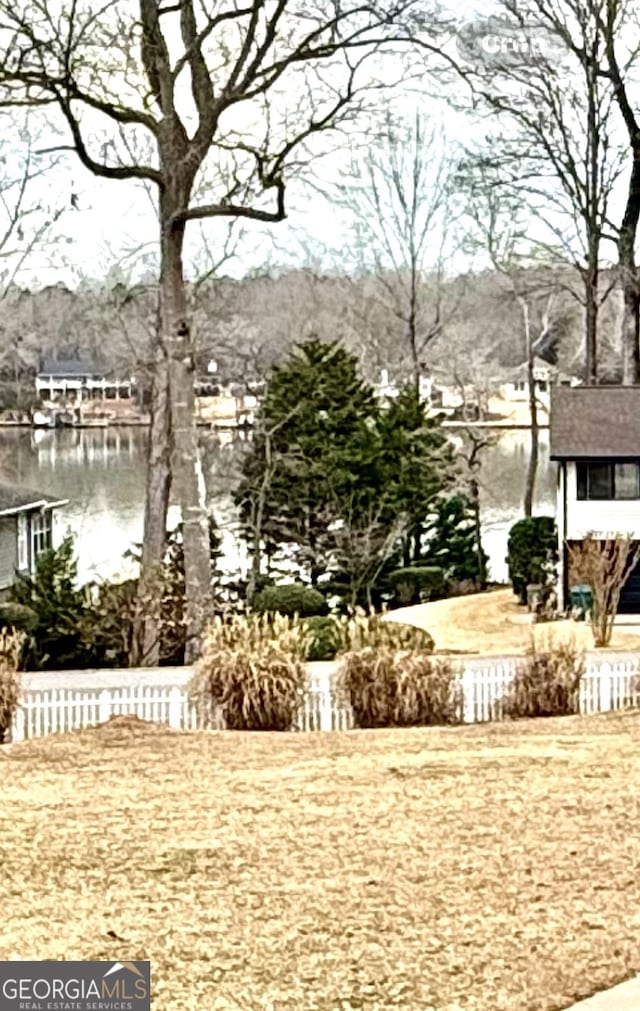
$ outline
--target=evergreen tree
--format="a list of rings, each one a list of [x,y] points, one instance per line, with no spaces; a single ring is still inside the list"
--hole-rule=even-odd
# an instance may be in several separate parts
[[[336,343],[326,344],[314,339],[299,345],[292,356],[274,370],[259,416],[256,436],[244,463],[243,478],[236,496],[244,529],[254,554],[253,586],[259,582],[261,553],[272,562],[283,545],[313,586],[325,574],[340,582],[350,603],[370,603],[372,588],[387,566],[395,567],[402,556],[419,550],[422,524],[435,497],[448,482],[453,463],[439,424],[426,420],[412,390],[407,390],[389,407],[381,406],[358,374],[356,359]]]
[[[426,549],[423,555],[424,561],[442,568],[448,580],[459,582],[471,582],[481,589],[486,585],[487,557],[481,545],[477,545],[473,508],[468,499],[461,495],[456,495],[439,502],[428,522],[426,530]]]

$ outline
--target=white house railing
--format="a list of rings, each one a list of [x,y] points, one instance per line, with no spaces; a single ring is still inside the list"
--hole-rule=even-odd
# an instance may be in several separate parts
[[[160,685],[126,683],[127,672],[122,672],[122,683],[103,687],[26,688],[22,693],[10,736],[13,742],[95,726],[119,715],[134,715],[141,719],[164,723],[177,730],[195,730],[203,726],[198,711],[190,699],[186,684]],[[580,685],[580,713],[590,714],[640,706],[640,654],[611,654],[601,657],[592,654],[587,660],[586,669]],[[509,688],[517,668],[518,657],[493,660],[489,658],[472,660],[460,671],[462,723],[470,723],[501,719],[500,702]],[[335,693],[330,665],[323,665],[322,671],[314,671],[312,664],[307,687],[296,728],[302,731],[347,730],[353,728],[353,716],[350,707]]]

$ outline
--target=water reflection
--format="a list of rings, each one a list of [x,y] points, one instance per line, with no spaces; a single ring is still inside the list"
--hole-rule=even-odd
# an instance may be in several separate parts
[[[78,552],[80,578],[84,579],[130,573],[130,566],[122,559],[126,551],[141,540],[147,434],[140,427],[43,431],[0,429],[0,462],[7,475],[22,485],[69,499],[69,504],[61,513],[61,523],[74,534]],[[485,547],[489,555],[492,579],[506,579],[505,557],[508,528],[521,514],[529,441],[528,431],[504,431],[497,437],[495,445],[484,452],[481,476],[481,493]],[[201,434],[206,483],[214,514],[222,529],[226,568],[232,570],[245,562],[245,551],[238,537],[230,491],[238,479],[246,441],[229,431]],[[554,510],[554,467],[549,461],[548,431],[542,431],[536,510],[552,514]],[[173,506],[169,522],[177,522],[177,510]]]

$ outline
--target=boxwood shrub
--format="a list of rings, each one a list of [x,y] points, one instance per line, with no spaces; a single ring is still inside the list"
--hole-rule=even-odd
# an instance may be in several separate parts
[[[324,615],[328,614],[329,608],[326,600],[322,593],[312,587],[296,583],[268,586],[254,596],[251,609],[258,614],[280,614],[290,616],[297,614],[301,617]]]
[[[395,602],[400,607],[438,598],[444,595],[446,584],[444,572],[440,567],[426,565],[400,568],[391,572],[388,578],[389,586],[393,590]]]

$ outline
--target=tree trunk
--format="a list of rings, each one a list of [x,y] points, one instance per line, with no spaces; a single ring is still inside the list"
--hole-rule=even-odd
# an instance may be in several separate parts
[[[585,367],[586,375],[585,379],[587,385],[596,385],[598,380],[597,344],[598,310],[598,269],[597,264],[589,264],[585,281],[585,294],[586,298],[585,315]]]
[[[159,621],[162,593],[162,573],[166,542],[166,529],[171,479],[170,466],[171,436],[167,358],[159,330],[160,324],[158,319],[155,341],[154,370],[151,397],[151,418],[148,440],[144,526],[141,565],[131,652],[129,660],[131,666],[157,666],[160,659],[160,634]]]
[[[184,224],[170,224],[174,207],[180,207],[183,202],[176,200],[173,206],[167,206],[169,202],[165,193],[161,199],[161,273],[160,286],[161,326],[169,361],[169,388],[172,440],[172,487],[180,505],[184,544],[186,644],[184,661],[188,664],[198,657],[205,623],[211,612],[211,569],[208,516],[206,506],[206,492],[198,448],[195,420],[194,363],[189,329],[182,256]]]
[[[471,499],[474,523],[474,538],[478,569],[478,582],[481,590],[486,589],[487,581],[487,575],[485,559],[482,546],[482,537],[479,486],[478,480],[473,476],[470,482],[470,495]]]
[[[524,298],[519,299],[522,314],[527,352],[527,377],[529,392],[530,428],[531,435],[530,452],[526,477],[524,497],[524,517],[531,517],[532,513],[539,454],[539,437],[535,383],[533,344],[531,338],[531,333],[528,304]]]
[[[622,283],[624,308],[622,330],[622,365],[623,383],[633,385],[640,383],[640,345],[639,324],[640,300],[637,270],[635,259],[635,245],[640,213],[640,145],[636,141],[633,145],[633,165],[629,185],[625,210],[618,240],[618,265]]]
[[[640,383],[640,338],[639,327],[640,301],[637,291],[636,279],[624,281],[623,294],[622,353],[622,384],[633,385]]]

